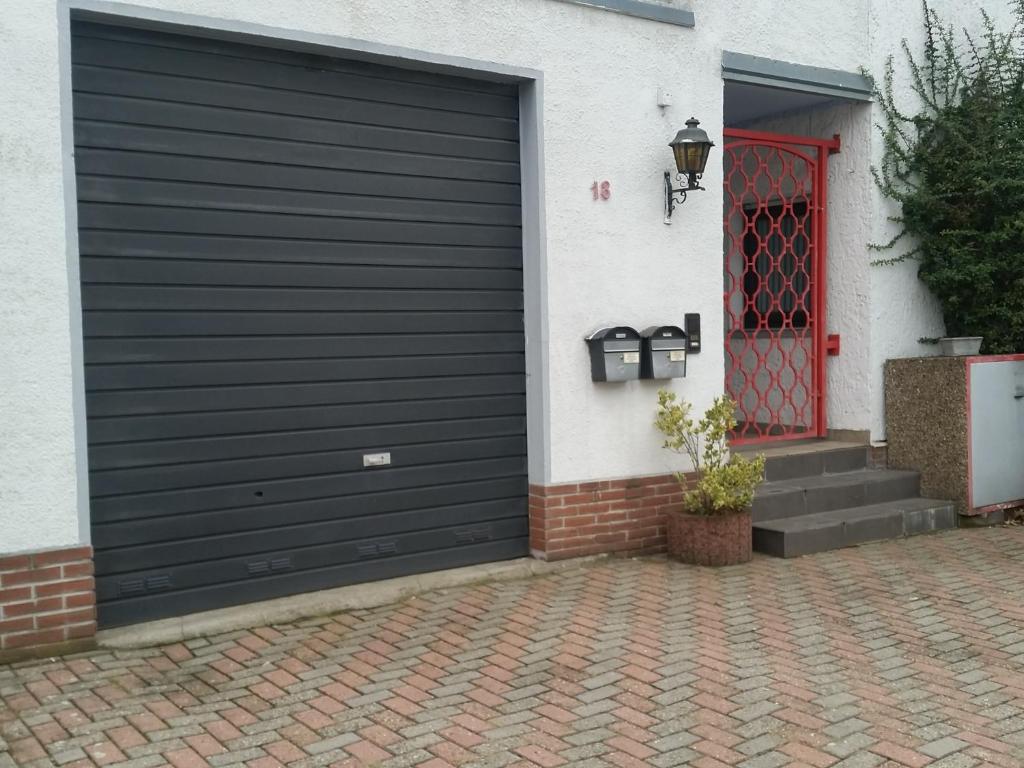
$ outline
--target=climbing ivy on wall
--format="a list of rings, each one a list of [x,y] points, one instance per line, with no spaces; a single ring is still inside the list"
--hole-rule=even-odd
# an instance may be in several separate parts
[[[901,213],[893,218],[902,229],[889,243],[871,245],[876,250],[894,253],[876,262],[884,265],[915,258],[919,263],[919,277],[940,301],[948,336],[983,336],[985,353],[1024,352],[1024,0],[1012,0],[1015,22],[1010,29],[999,29],[984,10],[981,36],[955,31],[923,0],[926,40],[924,51],[914,54],[905,39],[902,48],[914,92],[921,101],[916,111],[902,111],[893,94],[894,57],[890,56],[874,95],[884,115],[879,127],[885,148],[880,166],[872,169],[882,193],[899,204]]]

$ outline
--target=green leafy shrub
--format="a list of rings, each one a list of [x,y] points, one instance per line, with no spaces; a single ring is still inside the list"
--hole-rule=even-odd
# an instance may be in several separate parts
[[[684,509],[692,514],[719,515],[745,511],[750,508],[756,488],[764,477],[765,456],[758,456],[752,460],[728,452],[727,435],[736,425],[735,413],[736,405],[728,396],[719,396],[696,424],[691,417],[692,406],[689,402],[677,400],[675,393],[660,389],[655,425],[665,437],[662,447],[688,457],[694,468],[695,481],[691,483],[685,473],[675,473],[676,478],[686,491],[684,498]]]
[[[885,149],[880,167],[872,169],[881,191],[901,207],[901,215],[892,218],[902,229],[889,243],[871,245],[875,250],[899,250],[901,243],[913,243],[899,254],[876,263],[892,263],[911,258],[919,260],[919,277],[941,303],[948,336],[984,336],[984,351],[992,353],[1024,352],[1024,0],[1013,0],[1016,22],[1009,31],[1000,31],[983,10],[983,34],[977,40],[965,30],[959,36],[923,1],[926,35],[924,52],[915,57],[904,39],[903,49],[910,71],[912,87],[922,104],[916,112],[902,112],[893,97],[893,57],[888,58],[883,80],[874,95],[883,112],[881,131]]]

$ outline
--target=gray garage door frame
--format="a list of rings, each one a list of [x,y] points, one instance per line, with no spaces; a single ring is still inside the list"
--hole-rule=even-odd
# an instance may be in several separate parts
[[[81,318],[81,298],[74,289],[78,286],[80,265],[72,151],[70,53],[68,46],[72,16],[77,20],[154,28],[176,33],[192,34],[201,29],[204,36],[247,43],[258,42],[276,50],[296,50],[340,58],[376,61],[392,65],[398,62],[415,71],[440,71],[492,81],[519,83],[523,231],[522,235],[525,338],[529,473],[530,482],[548,482],[548,426],[546,420],[546,348],[538,342],[546,336],[544,305],[544,273],[540,115],[540,74],[524,70],[489,72],[466,68],[466,61],[458,60],[457,67],[436,57],[418,61],[414,53],[392,49],[382,55],[381,46],[363,45],[363,51],[348,46],[355,42],[330,38],[327,46],[321,36],[300,36],[318,38],[315,42],[283,38],[277,33],[271,46],[265,36],[254,37],[249,25],[232,25],[246,30],[201,28],[209,20],[178,17],[170,27],[166,18],[150,21],[117,17],[95,11],[105,3],[89,3],[90,11],[69,13],[62,36],[63,71],[65,175],[73,182],[64,186],[68,204],[69,272],[72,300],[72,330],[81,344],[81,327],[75,328],[75,320]],[[84,363],[81,347],[75,351],[75,391],[76,445],[78,452],[80,526],[85,539],[92,525],[89,501]],[[110,625],[159,617],[160,609],[110,613],[106,622]],[[330,577],[321,582],[311,581],[286,591],[303,591],[329,585]],[[187,604],[189,610],[211,607],[223,601],[216,599],[211,603],[198,600]],[[386,569],[373,569],[370,578],[389,575]],[[191,21],[185,29],[178,24],[183,21]],[[268,559],[267,567],[273,569],[276,564]],[[429,566],[420,566],[413,570],[430,570]],[[159,593],[159,579],[153,586]]]

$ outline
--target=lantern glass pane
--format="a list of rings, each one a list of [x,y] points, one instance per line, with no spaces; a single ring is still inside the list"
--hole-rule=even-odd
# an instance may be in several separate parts
[[[685,156],[685,145],[673,145],[672,147],[677,170],[680,173],[686,173]]]
[[[698,166],[696,170],[697,172],[702,174],[704,171],[709,158],[711,148],[711,144],[702,144],[701,147],[702,151]]]
[[[703,153],[703,146],[695,143],[686,145],[686,170],[689,172],[700,172],[701,168],[701,161]]]

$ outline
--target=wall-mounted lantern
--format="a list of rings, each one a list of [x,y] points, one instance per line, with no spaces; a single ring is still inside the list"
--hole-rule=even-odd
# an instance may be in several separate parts
[[[670,171],[664,173],[665,195],[665,220],[668,224],[676,203],[685,202],[688,191],[706,189],[698,184],[705,170],[713,143],[703,129],[699,128],[700,122],[692,117],[686,121],[686,128],[680,130],[669,145],[672,149],[678,173],[677,178],[686,182],[686,186],[673,189]]]

